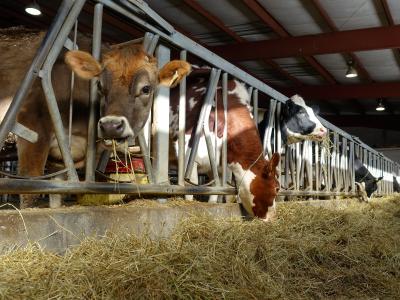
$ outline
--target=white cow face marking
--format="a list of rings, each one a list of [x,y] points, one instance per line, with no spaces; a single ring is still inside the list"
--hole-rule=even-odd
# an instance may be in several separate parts
[[[237,184],[239,191],[239,197],[243,206],[250,215],[254,216],[253,208],[254,206],[254,196],[250,190],[250,186],[252,182],[256,176],[251,170],[244,170],[241,165],[237,162],[228,165],[231,169],[236,179]]]

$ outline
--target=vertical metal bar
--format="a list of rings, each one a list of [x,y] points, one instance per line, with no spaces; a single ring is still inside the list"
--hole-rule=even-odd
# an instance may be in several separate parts
[[[151,38],[151,42],[146,51],[148,54],[153,55],[153,54],[155,50],[159,39],[159,35],[154,35],[152,39]]]
[[[179,119],[178,140],[178,184],[183,186],[185,183],[184,177],[185,165],[185,139],[186,117],[186,77],[180,83],[179,90],[180,94],[179,103],[179,116],[178,114]],[[187,51],[181,51],[180,56],[180,60],[187,60]]]
[[[222,179],[221,185],[225,186],[227,182],[227,135],[228,117],[227,113],[228,107],[228,75],[227,73],[223,73],[222,78],[222,96],[224,115],[224,128],[222,140],[222,152],[221,156],[222,164]]]
[[[166,87],[159,87],[154,100],[153,109],[153,127],[155,131],[153,142],[153,160],[155,183],[167,183],[169,179],[168,176],[169,141],[169,111],[170,107],[169,94],[169,89]],[[160,68],[166,64],[170,59],[170,50],[163,45],[159,45],[156,50],[156,54],[158,61],[158,67]]]
[[[319,143],[317,142],[315,142],[314,147],[314,154],[315,162],[314,160],[315,166],[315,190],[318,191],[320,190],[320,173],[319,169],[320,167],[319,150]]]
[[[295,176],[296,180],[295,187],[296,185],[296,190],[299,191],[300,189],[300,182],[301,164],[301,159],[302,161],[301,152],[301,144],[303,143],[296,143],[295,145],[296,153],[295,151],[296,167],[296,172]]]
[[[276,106],[277,102],[276,100],[271,99],[270,104],[269,117],[268,124],[265,131],[263,144],[264,148],[264,153],[265,157],[270,158],[272,155],[272,147],[271,142],[272,144],[272,139],[271,139],[273,127],[274,127],[275,119]]]
[[[196,157],[200,139],[202,131],[202,128],[205,116],[207,105],[209,105],[214,97],[216,89],[217,84],[219,79],[220,71],[213,68],[211,71],[209,83],[207,91],[202,108],[200,112],[198,123],[195,130],[193,138],[193,143],[192,148],[187,148],[192,150],[190,152],[187,167],[185,174],[185,178],[190,178],[194,166],[194,162]]]
[[[142,130],[138,135],[138,139],[141,150],[146,171],[148,178],[149,183],[154,183],[154,175],[151,162],[150,160],[150,156],[147,154],[150,152],[148,148],[147,142],[145,138],[144,133]]]
[[[276,111],[276,115],[275,130],[276,134],[275,138],[276,150],[277,153],[282,154],[282,143],[281,134],[280,121],[279,123],[281,112],[281,107],[282,103],[278,102],[277,104]],[[279,162],[278,167],[279,174],[278,175],[278,180],[281,186],[283,184],[282,175],[281,177],[282,171],[281,173],[282,167],[282,158]],[[258,96],[258,92],[257,90],[257,94]],[[258,99],[257,102],[258,104]]]
[[[152,40],[154,36],[154,34],[150,32],[146,32],[144,36],[143,44],[143,48],[147,53],[149,49],[152,42]]]
[[[74,2],[73,0],[64,0],[61,4],[48,32],[43,39],[32,62],[32,63],[21,83],[1,123],[0,128],[0,149],[3,147],[6,137],[13,127],[15,123],[17,113],[32,85],[34,80],[38,75],[39,71],[43,64],[65,20]]]
[[[50,115],[54,127],[55,133],[64,162],[65,165],[68,170],[68,178],[73,181],[78,181],[79,179],[76,172],[71,154],[69,150],[67,137],[65,134],[64,128],[54,92],[51,81],[52,68],[80,12],[86,0],[76,0],[69,14],[60,30],[58,35],[54,42],[53,46],[49,52],[42,69],[42,85]]]
[[[95,181],[96,149],[97,125],[98,118],[99,100],[98,90],[97,79],[91,79],[90,84],[89,118],[88,123],[88,139],[86,153],[86,164],[85,181]],[[93,28],[92,56],[97,60],[100,60],[101,46],[102,22],[103,8],[103,4],[98,3],[94,5]]]
[[[209,119],[212,106],[211,102],[207,102],[206,104],[205,102],[206,107],[206,111],[205,116],[203,122],[203,126],[204,135],[208,152],[211,169],[213,174],[213,178],[216,186],[219,186],[220,184],[215,155],[214,156],[214,151],[209,128]],[[218,69],[218,73],[217,78],[219,78],[220,72]]]
[[[258,126],[258,90],[256,89],[254,89],[252,94],[253,102],[253,113],[254,121],[256,125],[257,128]]]
[[[69,112],[68,133],[68,141],[70,149],[71,149],[72,141],[72,132],[73,112],[74,93],[75,79],[75,74],[72,70],[71,73],[71,78],[70,91],[69,108]],[[74,30],[73,47],[72,45],[73,50],[77,50],[77,37],[78,21],[75,21]]]
[[[355,156],[355,144],[352,140],[350,143],[350,156],[349,160],[350,178],[350,184],[351,182],[350,191],[352,192],[356,192],[355,187],[355,162],[354,164]]]

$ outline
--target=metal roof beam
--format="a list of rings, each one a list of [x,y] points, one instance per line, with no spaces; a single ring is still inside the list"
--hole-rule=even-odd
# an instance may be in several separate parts
[[[352,30],[303,36],[243,43],[234,45],[212,47],[211,50],[216,52],[233,61],[261,59],[269,59],[291,57],[298,57],[314,55],[337,53],[344,53],[358,51],[399,48],[400,46],[400,24],[395,26],[377,27],[373,28]]]
[[[255,0],[242,0],[254,14],[255,14],[269,27],[279,36],[283,38],[287,38],[291,36],[290,35],[281,24],[279,24],[267,10]],[[304,59],[324,78],[328,82],[332,84],[336,84],[337,83],[333,76],[314,58],[310,56],[304,57]],[[259,58],[262,59],[268,59],[266,58]],[[226,58],[229,60],[231,58]]]
[[[336,32],[340,31],[339,30],[333,21],[330,17],[328,13],[320,2],[320,0],[312,0],[314,6],[327,24],[331,31]],[[362,77],[366,79],[369,82],[373,82],[373,81],[368,72],[362,64],[362,63],[354,53],[348,53],[349,58],[354,61],[355,65],[354,66],[358,71]],[[347,61],[346,57],[345,58]]]
[[[223,23],[220,19],[212,14],[201,6],[198,2],[191,0],[184,0],[184,3],[200,14],[209,21],[236,41],[240,43],[246,40],[240,36],[235,32],[229,28],[225,25]],[[271,60],[263,59],[262,61],[270,66],[283,76],[287,78],[291,81],[297,86],[302,85],[302,83],[295,77],[290,74],[285,70],[278,64]]]

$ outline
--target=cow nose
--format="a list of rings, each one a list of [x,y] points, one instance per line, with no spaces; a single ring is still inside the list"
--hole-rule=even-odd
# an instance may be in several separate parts
[[[99,120],[99,125],[101,132],[102,130],[103,137],[108,138],[121,138],[125,128],[125,123],[123,119],[112,119],[110,120]]]

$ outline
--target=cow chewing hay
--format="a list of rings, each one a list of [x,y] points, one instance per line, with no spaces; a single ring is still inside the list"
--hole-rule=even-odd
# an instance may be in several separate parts
[[[216,220],[203,215],[186,219],[170,238],[156,241],[144,236],[109,234],[101,240],[88,239],[79,246],[62,256],[48,253],[34,246],[13,251],[0,257],[0,299],[209,299],[400,299],[400,198],[391,197],[384,200],[374,201],[368,205],[356,203],[344,209],[327,209],[291,203],[278,206],[278,216],[276,222],[266,224],[260,220],[244,222],[238,219],[224,219]]]

